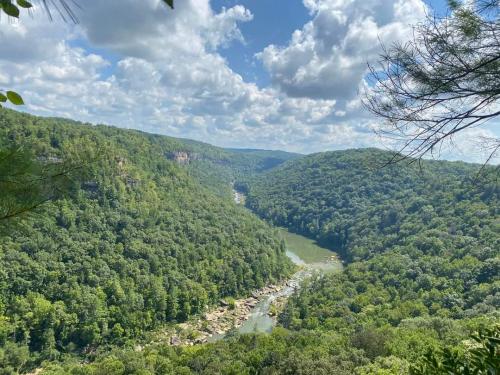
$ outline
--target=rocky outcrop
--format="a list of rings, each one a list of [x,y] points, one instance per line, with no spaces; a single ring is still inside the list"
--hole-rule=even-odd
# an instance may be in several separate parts
[[[170,345],[174,346],[178,346],[182,344],[182,340],[177,336],[172,336],[170,339]]]
[[[177,346],[191,346],[215,341],[224,337],[229,331],[240,328],[250,317],[255,318],[255,313],[261,314],[263,311],[274,320],[283,310],[290,295],[299,289],[302,281],[324,271],[330,265],[339,263],[338,257],[334,255],[324,262],[309,264],[300,267],[292,277],[278,285],[270,285],[253,292],[248,298],[236,300],[223,299],[219,301],[220,305],[197,318],[174,326],[159,332],[155,340],[149,344],[165,344]],[[255,307],[265,299],[269,303],[267,311]]]
[[[36,158],[38,161],[49,164],[61,164],[65,161],[62,158],[54,156],[40,156]]]
[[[256,305],[262,300],[272,294],[280,292],[289,283],[284,283],[280,285],[271,285],[254,292],[250,297],[244,299],[236,300],[234,304],[230,304],[225,300],[221,300],[221,305],[213,310],[207,312],[197,319],[184,323],[178,324],[173,328],[163,332],[156,343],[166,343],[173,346],[190,346],[205,343],[214,340],[223,336],[232,329],[237,329],[243,325],[249,318]],[[286,298],[284,298],[279,301],[283,303]]]
[[[187,165],[194,160],[198,160],[199,156],[198,154],[184,151],[177,151],[169,153],[165,156],[170,160],[172,160],[181,165]]]

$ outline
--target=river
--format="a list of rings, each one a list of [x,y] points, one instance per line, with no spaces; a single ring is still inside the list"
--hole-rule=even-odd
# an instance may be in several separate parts
[[[285,298],[291,295],[301,284],[304,279],[311,276],[316,273],[339,272],[342,268],[342,263],[337,254],[328,249],[319,246],[315,241],[300,235],[290,232],[283,228],[279,228],[279,233],[285,241],[286,247],[286,254],[296,265],[300,266],[300,270],[293,275],[284,288],[280,290],[264,296],[252,310],[247,320],[238,328],[238,332],[242,333],[261,332],[270,332],[276,324],[276,319],[270,315],[270,310],[274,301],[279,298]],[[233,187],[233,196],[236,204],[243,205],[245,201],[245,196],[242,192],[238,192]],[[214,341],[223,337],[223,335],[214,335],[210,341]]]
[[[164,331],[162,340],[167,338],[171,345],[192,345],[207,342],[213,342],[223,339],[230,330],[235,329],[240,333],[270,332],[276,324],[276,314],[286,301],[301,285],[305,279],[319,273],[339,272],[342,268],[342,263],[335,252],[320,246],[313,240],[297,234],[292,233],[282,228],[276,228],[286,245],[286,254],[298,267],[298,271],[288,280],[277,285],[268,285],[256,291],[249,297],[234,301],[232,307],[228,301],[221,299],[221,305],[206,312],[203,316],[185,323],[178,324],[175,329]],[[233,197],[235,204],[244,205],[246,196],[242,193],[233,189]]]
[[[276,319],[269,314],[272,304],[277,298],[288,297],[298,288],[304,279],[311,276],[316,273],[336,272],[342,270],[342,263],[335,253],[327,249],[318,246],[314,241],[302,236],[289,232],[285,229],[279,229],[285,241],[287,249],[287,255],[296,265],[301,266],[301,269],[295,273],[284,288],[278,292],[272,293],[264,297],[253,309],[249,317],[238,330],[240,333],[263,332],[271,332],[276,323]]]

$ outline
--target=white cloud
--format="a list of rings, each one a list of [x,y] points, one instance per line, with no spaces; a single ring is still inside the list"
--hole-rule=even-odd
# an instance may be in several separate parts
[[[238,24],[252,21],[252,12],[240,5],[214,13],[208,0],[180,0],[174,12],[165,9],[158,0],[87,0],[78,26],[47,22],[43,15],[37,13],[34,18],[23,18],[19,24],[2,26],[0,33],[0,85],[22,92],[29,111],[39,114],[61,116],[87,121],[105,123],[163,134],[192,138],[223,146],[271,148],[302,152],[312,152],[331,149],[384,145],[368,130],[374,121],[362,113],[360,103],[354,94],[362,79],[367,57],[377,53],[376,40],[380,34],[388,40],[404,33],[403,26],[410,22],[421,4],[420,0],[308,0],[304,1],[313,19],[293,35],[290,44],[284,47],[270,46],[263,51],[261,56],[276,85],[272,87],[260,88],[232,71],[218,50],[232,43],[245,43]]]
[[[8,20],[4,17],[0,20],[0,38],[2,45],[0,49],[0,60],[4,62],[21,63],[35,63],[41,60],[48,59],[53,55],[61,50],[63,41],[70,33],[69,26],[47,22],[45,18],[41,17],[28,18],[23,16],[20,21]]]
[[[10,38],[22,40],[25,49],[32,49],[32,55],[29,61],[14,55],[0,60],[0,71],[16,79],[8,83],[25,97],[29,110],[37,113],[68,117],[95,122],[103,122],[161,133],[198,139],[227,146],[293,147],[302,151],[313,151],[308,139],[324,132],[321,127],[335,109],[336,101],[290,98],[273,88],[261,89],[252,83],[245,82],[241,76],[232,71],[217,51],[232,41],[243,42],[243,38],[237,24],[252,20],[252,13],[240,5],[214,13],[207,0],[194,0],[181,2],[174,12],[169,13],[155,0],[144,1],[124,0],[117,7],[117,0],[102,2],[94,0],[88,2],[80,19],[82,24],[76,28],[56,23],[50,25],[51,32],[43,49],[37,50],[35,34],[42,33],[44,19],[27,19],[10,31]],[[82,45],[105,51],[109,57],[88,52]],[[111,69],[111,74],[103,74],[103,69]]]
[[[133,0],[111,1],[89,0],[81,17],[84,34],[91,43],[117,51],[124,55],[142,58],[149,60],[176,61],[179,56],[192,57],[209,50],[214,50],[235,40],[243,41],[243,37],[238,27],[238,23],[251,21],[253,16],[249,10],[240,5],[228,9],[224,9],[218,14],[214,13],[207,0],[186,0],[178,2],[175,11],[168,11],[161,0],[147,0],[141,1]],[[176,55],[171,54],[176,51]]]
[[[308,8],[313,19],[300,30],[295,31],[289,44],[284,47],[270,45],[258,55],[269,72],[275,85],[290,96],[329,99],[345,102],[354,99],[367,71],[367,61],[374,61],[381,50],[380,42],[387,44],[397,40],[404,40],[411,29],[409,25],[419,21],[424,16],[425,6],[421,0],[304,0],[304,5]]]
[[[464,160],[472,162],[483,163],[489,159],[490,164],[500,164],[500,154],[496,148],[498,144],[498,135],[486,128],[475,127],[477,128],[470,128],[458,133],[450,139],[446,140],[440,149],[433,154],[426,157],[432,157],[436,159],[442,158],[450,160]],[[498,122],[494,125],[499,126]]]

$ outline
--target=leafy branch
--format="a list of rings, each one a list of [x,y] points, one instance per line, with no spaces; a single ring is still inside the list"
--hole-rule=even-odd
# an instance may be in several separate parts
[[[500,373],[500,326],[498,325],[492,328],[485,329],[471,336],[471,341],[468,349],[465,354],[445,348],[434,351],[429,351],[423,359],[411,368],[411,375],[443,375],[447,374],[466,375],[495,375]]]

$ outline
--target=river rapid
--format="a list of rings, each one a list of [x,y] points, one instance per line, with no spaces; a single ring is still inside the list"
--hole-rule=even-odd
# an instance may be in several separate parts
[[[288,232],[285,228],[279,230],[284,239],[287,247],[287,255],[296,265],[300,267],[299,271],[295,273],[287,283],[285,287],[278,291],[274,292],[262,297],[258,304],[254,307],[246,321],[239,327],[238,332],[242,333],[263,332],[271,332],[276,323],[275,317],[271,315],[271,307],[277,299],[286,299],[298,289],[304,280],[318,273],[339,272],[342,268],[342,263],[335,253],[327,249],[320,247],[311,240],[305,237]],[[300,255],[307,250],[307,255],[304,260]]]
[[[333,272],[339,272],[342,268],[342,263],[335,252],[318,245],[315,241],[289,231],[283,228],[277,228],[286,245],[286,254],[299,270],[287,280],[279,285],[269,285],[253,293],[250,297],[235,301],[232,309],[227,301],[221,300],[221,305],[207,312],[201,317],[186,323],[178,324],[175,332],[165,332],[171,345],[192,345],[207,342],[213,342],[223,339],[228,332],[235,330],[240,333],[266,333],[271,332],[276,323],[277,312],[294,292],[300,288],[305,279],[309,278],[316,274],[321,274]],[[246,198],[244,194],[233,189],[233,197],[236,204],[243,206]]]
[[[238,328],[238,332],[242,333],[263,332],[271,332],[276,323],[276,318],[271,315],[271,307],[276,300],[281,299],[285,299],[292,295],[300,286],[305,279],[310,277],[317,273],[321,273],[338,272],[342,270],[342,263],[337,254],[328,249],[321,247],[314,241],[298,234],[292,233],[283,228],[279,228],[280,234],[285,241],[287,251],[286,253],[293,263],[300,267],[300,270],[293,275],[282,289],[262,296],[258,303],[252,310],[247,320]],[[236,204],[244,204],[245,198],[244,194],[237,191],[233,187],[234,200]],[[212,337],[212,340],[220,339],[223,335]]]

